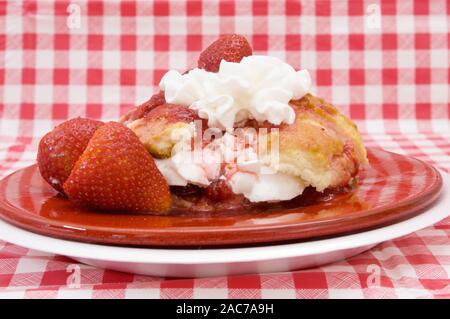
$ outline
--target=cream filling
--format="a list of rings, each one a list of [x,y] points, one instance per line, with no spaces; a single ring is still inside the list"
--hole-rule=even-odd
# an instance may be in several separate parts
[[[305,182],[298,177],[279,172],[260,161],[257,152],[250,146],[239,146],[239,143],[233,135],[227,133],[220,139],[216,140],[197,152],[190,149],[189,144],[177,144],[177,149],[172,157],[165,159],[155,159],[156,164],[170,186],[184,186],[191,184],[205,187],[215,180],[220,179],[226,179],[230,185],[233,193],[242,195],[252,202],[289,200],[301,194],[306,186]]]

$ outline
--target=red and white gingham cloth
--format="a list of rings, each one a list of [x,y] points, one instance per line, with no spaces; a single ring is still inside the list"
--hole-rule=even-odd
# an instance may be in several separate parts
[[[278,56],[298,68],[308,68],[311,72],[317,94],[335,104],[358,123],[369,146],[377,146],[425,160],[448,172],[450,168],[450,106],[449,101],[450,53],[450,5],[447,0],[424,1],[390,1],[386,0],[346,1],[170,1],[43,1],[0,1],[0,177],[35,161],[36,144],[41,136],[63,120],[78,116],[103,119],[116,119],[128,108],[147,99],[166,70],[172,68],[184,71],[195,66],[199,52],[220,34],[236,32],[247,36],[256,53]],[[26,249],[0,241],[0,297],[62,297],[109,298],[114,297],[187,298],[212,297],[235,298],[284,297],[288,298],[383,297],[450,298],[450,217],[438,224],[397,240],[386,242],[358,256],[320,268],[283,273],[179,280],[131,275],[81,265],[81,289],[67,287],[69,259]],[[379,281],[372,282],[378,268],[380,273]]]

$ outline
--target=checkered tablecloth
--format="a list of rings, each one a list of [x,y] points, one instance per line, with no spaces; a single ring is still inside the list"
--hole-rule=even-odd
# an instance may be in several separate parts
[[[447,0],[424,1],[355,0],[313,1],[94,1],[0,1],[0,177],[34,162],[38,138],[67,118],[78,116],[103,119],[116,119],[130,107],[148,98],[167,68],[185,70],[195,66],[199,52],[219,34],[237,32],[247,36],[256,53],[280,57],[294,66],[309,69],[313,77],[314,92],[336,105],[358,123],[368,146],[380,147],[427,161],[446,171],[450,172],[450,55],[450,5]],[[378,297],[450,298],[450,217],[436,225],[393,241],[386,242],[358,256],[320,268],[280,273],[198,279],[181,279],[157,278],[126,274],[80,265],[81,287],[74,289],[66,284],[74,262],[66,258],[29,250],[0,241],[0,297],[52,298],[57,297],[109,298],[113,297],[186,298],[214,297],[235,298],[283,297],[290,298]]]

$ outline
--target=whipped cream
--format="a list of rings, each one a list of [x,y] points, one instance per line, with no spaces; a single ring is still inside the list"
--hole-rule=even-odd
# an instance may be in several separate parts
[[[289,200],[294,198],[302,193],[306,186],[299,178],[287,174],[279,173],[270,173],[266,172],[271,169],[266,166],[259,166],[260,171],[254,172],[246,172],[244,171],[235,173],[229,181],[233,192],[236,194],[242,194],[252,202],[271,201]],[[265,171],[266,173],[260,172]]]
[[[166,159],[155,159],[156,164],[170,186],[184,186],[191,184],[206,187],[213,181],[219,179],[227,180],[234,194],[242,194],[252,202],[288,200],[300,195],[306,186],[300,178],[278,172],[260,161],[256,150],[249,144],[241,143],[233,134],[225,133],[222,137],[212,142],[200,150],[190,150],[190,143],[177,143],[174,156]]]
[[[186,106],[198,112],[199,117],[208,120],[208,126],[223,129],[235,127],[237,123],[243,122],[249,119],[254,119],[259,122],[267,121],[273,124],[278,125],[282,123],[291,124],[295,121],[295,112],[288,102],[292,99],[300,99],[310,90],[311,79],[307,70],[296,71],[288,64],[275,57],[253,55],[243,58],[239,64],[222,60],[220,66],[219,71],[215,73],[196,68],[183,75],[176,71],[172,70],[166,73],[159,84],[160,89],[164,91],[166,102]]]

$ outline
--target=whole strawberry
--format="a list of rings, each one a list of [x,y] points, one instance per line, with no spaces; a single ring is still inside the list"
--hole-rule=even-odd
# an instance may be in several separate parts
[[[252,48],[244,36],[234,34],[229,35],[223,35],[204,50],[200,55],[198,62],[198,67],[207,71],[214,72],[218,72],[221,60],[225,60],[229,62],[240,62],[244,57],[252,55]]]
[[[89,207],[110,210],[118,210],[139,212],[164,213],[171,208],[171,197],[168,185],[156,165],[153,159],[133,132],[122,124],[114,122],[109,122],[99,128],[90,141],[86,149],[77,162],[65,184],[64,189],[69,198]]]
[[[56,190],[63,193],[63,184],[69,176],[76,162],[85,149],[89,141],[99,127],[104,124],[102,122],[83,118],[75,118],[59,125],[41,139],[38,150],[37,159],[39,170],[43,178]]]

